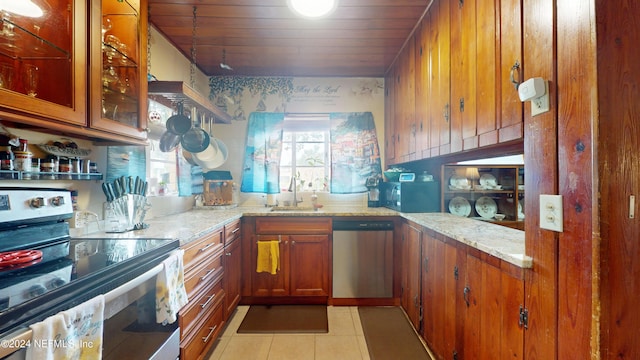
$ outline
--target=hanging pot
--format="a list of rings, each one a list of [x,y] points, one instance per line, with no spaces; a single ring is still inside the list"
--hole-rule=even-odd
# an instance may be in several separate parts
[[[183,103],[181,101],[177,106],[177,114],[170,117],[166,122],[166,129],[172,133],[178,135],[183,135],[189,131],[192,127],[192,122],[189,118],[184,115]]]
[[[174,134],[170,131],[166,130],[162,135],[160,139],[159,145],[161,152],[169,152],[174,150],[179,144],[181,139],[181,135]]]
[[[194,153],[199,153],[205,151],[210,144],[210,137],[208,133],[204,130],[198,126],[194,126],[182,136],[181,143],[182,147],[189,152]],[[192,119],[197,119],[197,109],[194,107],[192,110]]]

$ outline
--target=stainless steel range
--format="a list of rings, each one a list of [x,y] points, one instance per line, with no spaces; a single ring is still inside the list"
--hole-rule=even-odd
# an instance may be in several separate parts
[[[149,283],[150,276],[179,244],[177,239],[124,238],[120,236],[113,238],[90,238],[72,239],[69,234],[69,227],[66,221],[73,213],[70,191],[57,189],[13,188],[0,188],[0,339],[11,338],[28,330],[28,326],[57,313],[71,308],[101,294],[113,294],[137,281]],[[4,356],[0,351],[0,359]]]

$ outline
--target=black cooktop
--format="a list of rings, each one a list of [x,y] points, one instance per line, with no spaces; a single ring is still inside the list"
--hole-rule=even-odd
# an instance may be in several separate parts
[[[78,305],[100,294],[106,293],[141,275],[162,262],[171,251],[179,247],[179,241],[175,239],[166,239],[154,238],[150,239],[128,238],[111,239],[99,238],[70,239],[69,255],[64,258],[9,272],[0,272],[0,336],[1,337],[15,329],[41,321],[50,316]],[[2,291],[5,284],[18,287],[22,281],[25,285],[24,292],[37,292],[36,296],[15,305],[8,305],[9,300],[2,297],[9,291]],[[38,274],[44,274],[41,281],[35,280]],[[56,271],[57,277],[45,276]]]

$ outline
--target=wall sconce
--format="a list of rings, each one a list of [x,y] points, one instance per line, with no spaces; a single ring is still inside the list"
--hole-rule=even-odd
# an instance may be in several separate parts
[[[0,0],[0,10],[10,12],[16,15],[28,17],[37,18],[42,17],[44,14],[42,8],[30,0]]]
[[[536,78],[532,78],[520,84],[517,88],[520,100],[523,102],[527,101],[531,101],[531,115],[534,116],[546,112],[550,110],[549,100],[548,81],[538,77]]]

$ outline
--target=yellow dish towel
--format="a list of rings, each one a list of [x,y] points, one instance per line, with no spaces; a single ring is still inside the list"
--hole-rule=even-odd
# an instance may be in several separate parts
[[[270,241],[258,241],[257,265],[256,272],[267,272],[273,275],[275,275],[279,269],[279,240],[272,240]]]

